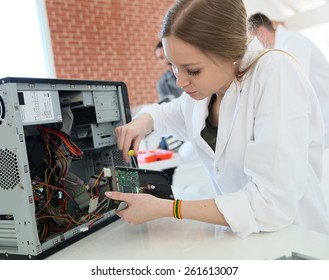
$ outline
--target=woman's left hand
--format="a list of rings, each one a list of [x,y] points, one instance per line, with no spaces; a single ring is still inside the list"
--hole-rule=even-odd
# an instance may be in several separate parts
[[[172,201],[165,199],[161,199],[149,194],[139,193],[126,193],[109,191],[104,194],[109,198],[115,200],[121,201],[125,201],[129,206],[125,209],[117,212],[116,214],[130,224],[139,224],[159,218],[164,217],[172,217]]]

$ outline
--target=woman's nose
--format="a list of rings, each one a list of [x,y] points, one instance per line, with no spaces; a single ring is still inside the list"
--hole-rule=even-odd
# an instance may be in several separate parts
[[[175,67],[173,67],[173,71],[176,77],[176,85],[181,88],[185,87],[186,86],[190,83],[187,76],[182,73],[184,72],[180,71],[177,71],[179,70]]]

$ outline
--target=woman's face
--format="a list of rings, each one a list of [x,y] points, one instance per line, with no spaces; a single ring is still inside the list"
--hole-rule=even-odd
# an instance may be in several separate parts
[[[195,100],[201,100],[215,93],[219,93],[223,94],[230,85],[234,78],[235,66],[232,61],[214,56],[208,55],[198,48],[172,35],[163,39],[163,44],[166,56],[171,63],[177,79],[177,86],[180,87]]]

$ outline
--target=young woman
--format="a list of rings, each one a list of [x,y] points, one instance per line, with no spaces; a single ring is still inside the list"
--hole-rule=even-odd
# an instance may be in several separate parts
[[[320,108],[313,89],[295,61],[287,53],[276,51],[264,51],[257,39],[248,38],[246,11],[242,0],[179,0],[168,12],[163,22],[162,39],[166,56],[172,64],[177,79],[177,83],[184,91],[181,97],[163,105],[155,104],[146,108],[131,122],[116,129],[118,145],[128,159],[128,151],[132,143],[136,154],[142,138],[152,132],[161,135],[169,134],[184,141],[191,141],[212,178],[217,196],[206,200],[176,201],[161,199],[145,194],[135,194],[112,192],[106,193],[109,198],[126,201],[129,207],[117,214],[130,223],[136,224],[163,217],[170,217],[190,219],[227,226],[241,237],[254,233],[263,231],[267,232],[279,230],[292,224],[296,224],[329,234],[329,224],[324,199],[320,189],[324,132]]]

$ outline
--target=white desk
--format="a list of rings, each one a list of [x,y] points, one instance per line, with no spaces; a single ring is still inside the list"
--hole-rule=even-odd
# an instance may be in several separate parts
[[[224,227],[188,220],[176,220],[172,218],[166,218],[153,221],[140,225],[130,225],[120,219],[48,257],[51,260],[80,259],[91,260],[152,260],[231,260],[256,260],[275,259],[285,256],[289,256],[294,252],[313,258],[329,260],[329,236],[295,226],[291,226],[278,232],[253,234],[245,239],[240,238]],[[161,170],[178,166],[174,183],[174,191],[179,195],[187,188],[189,188],[189,196],[202,196],[206,197],[211,195],[211,187],[207,188],[211,183],[199,161],[194,161],[187,163],[182,162],[176,153],[172,159],[152,163],[140,164],[140,168],[156,170]]]
[[[153,221],[140,225],[130,225],[120,219],[78,241],[47,258],[51,260],[61,260],[65,259],[76,260],[86,259],[93,260],[141,260],[146,259],[151,260],[226,260],[230,259],[243,260],[249,259],[254,260],[276,259],[283,256],[290,256],[293,251],[313,258],[329,260],[329,236],[293,226],[274,233],[264,233],[254,234],[244,239],[240,238],[233,234],[226,228],[204,223],[188,220],[175,220],[171,218],[166,218]]]

